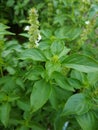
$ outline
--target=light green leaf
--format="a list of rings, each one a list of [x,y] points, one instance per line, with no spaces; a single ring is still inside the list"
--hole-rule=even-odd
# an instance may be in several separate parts
[[[51,51],[53,55],[57,55],[61,53],[64,47],[64,44],[60,42],[56,41],[54,42],[53,42],[50,48],[51,48]]]
[[[38,66],[33,68],[29,71],[28,70],[28,74],[27,72],[25,77],[27,78],[25,79],[33,80],[37,80],[41,78],[41,74],[42,74],[44,70],[42,66]]]
[[[10,75],[11,73],[11,75],[15,74],[16,70],[15,72],[15,69],[10,66],[7,66],[6,68]]]
[[[29,34],[27,33],[22,33],[18,35],[28,38],[29,38]]]
[[[53,56],[50,50],[51,49],[47,49],[43,51],[43,52],[45,56],[48,60],[51,60],[52,55]]]
[[[69,48],[65,47],[64,48],[60,54],[59,53],[59,58],[61,58],[61,57],[66,55],[70,50]]]
[[[58,24],[63,25],[65,21],[67,18],[66,19],[66,14],[60,14],[59,16],[59,14],[55,16],[54,20],[54,24],[60,23]]]
[[[36,111],[44,105],[47,101],[50,95],[51,91],[51,85],[47,82],[45,80],[41,80],[39,81],[34,84],[32,92],[30,97],[30,101],[32,109],[32,112],[35,112]]]
[[[95,115],[96,113],[94,111],[90,111],[82,115],[76,116],[76,119],[83,130],[97,130],[98,128],[98,124],[97,126],[98,122],[98,121]]]
[[[91,104],[90,100],[87,99],[84,94],[80,93],[78,94],[72,95],[68,100],[65,105],[63,111],[63,115],[67,115],[74,114],[80,115],[85,113],[89,111],[89,110],[92,106],[92,102]]]
[[[1,121],[6,128],[8,125],[10,113],[11,107],[9,103],[4,103],[1,107],[1,118],[0,116]]]
[[[86,72],[86,73],[90,72],[94,72],[98,71],[98,62],[93,59],[92,58],[85,55],[78,54],[74,54],[69,56],[63,61],[63,65],[66,67],[75,69],[81,72]]]
[[[5,31],[0,31],[0,35],[14,35],[16,34],[3,30]]]
[[[57,63],[50,61],[52,62],[48,61],[50,62],[47,62],[45,66],[49,77],[51,76],[51,75],[54,71],[58,71],[58,73],[61,69],[61,64],[59,62],[55,62]]]
[[[81,29],[79,28],[75,28],[71,26],[64,26],[66,27],[62,27],[56,30],[55,34],[57,38],[58,37],[60,39],[66,39],[70,41],[76,39],[81,33]]]
[[[43,29],[45,30],[41,30],[41,32],[44,36],[44,37],[48,38],[52,36],[52,31],[48,29]]]
[[[77,79],[78,80],[82,83],[86,83],[84,82],[87,81],[87,77],[86,74],[76,70],[72,70],[71,73],[71,78]]]
[[[7,30],[5,29],[11,28],[6,25],[2,23],[0,23],[0,31]]]
[[[31,48],[29,49],[28,49],[22,52],[20,56],[20,59],[27,60],[41,61],[45,61],[46,59],[42,51],[36,48]]]
[[[76,88],[74,89],[79,89],[83,87],[80,81],[76,79],[72,78],[66,78],[66,79],[71,87]]]
[[[50,41],[46,40],[42,41],[41,41],[39,45],[39,48],[42,50],[49,49],[50,47]]]
[[[98,72],[93,72],[95,73],[88,73],[87,77],[88,79],[89,84],[94,85],[98,80]]]

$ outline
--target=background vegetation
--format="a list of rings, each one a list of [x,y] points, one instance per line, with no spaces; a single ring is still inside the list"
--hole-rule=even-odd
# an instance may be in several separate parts
[[[98,124],[98,0],[30,0],[5,0],[7,1],[1,0],[0,5],[0,129],[5,130],[97,130]]]

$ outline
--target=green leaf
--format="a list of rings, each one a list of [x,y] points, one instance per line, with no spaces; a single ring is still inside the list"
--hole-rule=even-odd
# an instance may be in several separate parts
[[[18,100],[17,103],[18,107],[24,111],[29,111],[30,110],[30,106],[28,102],[27,104],[27,102]]]
[[[54,24],[60,23],[58,24],[63,25],[65,21],[67,18],[66,19],[66,14],[60,14],[59,16],[59,14],[55,16],[54,19]]]
[[[6,97],[9,103],[10,102],[14,102],[14,101],[19,99],[20,97],[15,95],[11,95]]]
[[[43,41],[41,41],[39,45],[39,48],[42,50],[49,49],[50,47],[50,42],[47,40]]]
[[[5,30],[9,28],[8,26],[2,23],[0,23],[0,31],[1,31]]]
[[[30,101],[32,109],[32,112],[35,112],[36,111],[44,105],[47,101],[50,95],[51,91],[51,85],[47,82],[45,80],[41,80],[39,81],[34,84],[32,92],[30,97]]]
[[[3,30],[5,31],[0,31],[0,35],[14,35],[16,34]]]
[[[98,80],[98,72],[93,72],[95,73],[88,73],[87,77],[88,79],[89,84],[94,85]]]
[[[59,53],[59,58],[61,58],[61,57],[66,55],[66,53],[67,55],[70,50],[69,48],[65,47],[64,48],[60,54]]]
[[[5,100],[7,96],[6,93],[2,92],[0,92],[0,103],[1,103]]]
[[[29,34],[25,33],[22,33],[18,35],[28,38],[29,38]]]
[[[30,129],[26,126],[22,126],[19,128],[15,130],[28,130]]]
[[[52,76],[52,78],[54,78],[58,86],[66,90],[73,91],[74,91],[74,89],[72,85],[70,85],[65,77],[65,76],[58,72],[54,72]]]
[[[33,125],[32,128],[32,130],[45,130],[45,129],[40,127],[40,126],[37,125]]]
[[[51,60],[52,55],[53,56],[50,50],[51,49],[47,49],[43,51],[44,54],[48,60]]]
[[[16,91],[15,90],[17,86],[15,82],[15,78],[11,76],[5,76],[1,78],[0,79],[1,90],[7,92],[7,93],[12,91]]]
[[[72,78],[66,78],[70,86],[76,89],[79,89],[83,87],[80,81],[76,79]]]
[[[59,62],[55,62],[57,63],[50,61],[52,62],[49,61],[45,63],[47,64],[45,65],[49,78],[53,72],[56,71],[60,71],[61,69],[61,64]]]
[[[21,78],[17,78],[16,80],[16,84],[21,88],[24,90],[25,90],[25,86],[22,79]]]
[[[7,66],[6,68],[10,75],[11,73],[11,75],[15,74],[16,70],[10,66]]]
[[[1,118],[0,116],[1,121],[6,128],[8,125],[10,113],[11,107],[9,103],[4,103],[1,107]]]
[[[87,82],[87,77],[85,73],[80,72],[76,70],[72,70],[71,74],[71,78],[77,79],[78,80],[82,83],[85,83],[85,79]]]
[[[68,100],[65,105],[63,111],[63,115],[68,115],[75,114],[80,115],[85,113],[89,111],[89,110],[92,106],[91,102],[89,102],[91,101],[87,99],[84,94],[80,93],[78,94],[72,95]]]
[[[41,61],[45,61],[46,59],[42,51],[36,48],[31,48],[29,49],[28,49],[22,52],[20,56],[20,59],[27,60]]]
[[[56,92],[56,88],[54,87],[52,87],[51,94],[49,98],[49,100],[51,104],[54,109],[57,109],[59,105],[57,104],[59,104],[59,100],[57,98],[58,96]]]
[[[98,71],[98,62],[93,59],[92,58],[85,55],[75,54],[69,56],[63,61],[63,65],[66,67],[75,69],[81,72],[86,72],[86,73],[90,72],[94,72]]]
[[[64,47],[64,44],[60,42],[56,41],[54,42],[53,42],[50,48],[51,48],[51,51],[53,55],[57,55],[60,54],[60,51],[61,53]]]
[[[90,111],[82,115],[76,116],[76,119],[83,130],[97,130],[98,126],[98,121],[95,115],[96,113],[94,111]]]
[[[41,74],[42,74],[44,70],[42,66],[37,66],[32,69],[27,73],[26,74],[25,78],[26,76],[26,79],[33,80],[37,80],[41,78]]]
[[[14,5],[15,1],[11,0],[10,1],[8,0],[6,4],[8,7],[12,7]]]
[[[72,95],[72,91],[63,91],[65,90],[60,87],[58,87],[54,85],[52,88],[50,98],[49,96],[49,100],[51,104],[54,109],[57,109],[63,104],[65,103],[61,101],[65,101]]]
[[[58,37],[60,39],[66,39],[70,41],[76,39],[81,33],[81,29],[79,28],[75,28],[71,26],[64,26],[66,27],[62,27],[56,30],[55,34],[57,38]]]
[[[45,36],[43,37],[50,38],[52,35],[52,31],[49,29],[43,29],[45,30],[41,30],[41,33]]]

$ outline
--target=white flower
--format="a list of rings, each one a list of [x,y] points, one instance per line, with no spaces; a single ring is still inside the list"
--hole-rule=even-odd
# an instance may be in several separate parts
[[[26,31],[28,31],[30,28],[30,26],[27,26],[23,29]]]
[[[41,40],[41,36],[42,35],[38,34],[38,38],[35,42],[36,46],[39,46],[39,41]]]
[[[40,46],[39,45],[38,41],[35,41],[36,46]]]
[[[86,25],[90,24],[90,21],[85,21],[85,24],[88,24]]]
[[[38,35],[38,41],[42,40],[41,39],[41,35],[39,33]]]

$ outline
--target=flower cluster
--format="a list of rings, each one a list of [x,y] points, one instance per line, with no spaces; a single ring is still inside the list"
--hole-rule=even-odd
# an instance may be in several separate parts
[[[26,26],[25,30],[28,30],[29,35],[30,47],[30,48],[36,46],[34,45],[38,46],[38,43],[41,39],[41,37],[39,29],[39,25],[38,16],[37,12],[35,8],[31,8],[33,9],[30,9],[29,14],[29,22],[30,26]]]
[[[80,38],[78,42],[79,46],[81,47],[85,42],[88,38],[88,36],[92,31],[96,23],[96,20],[94,19],[90,20],[92,21],[87,20],[86,22],[85,20],[85,28],[83,30],[82,35],[81,33]]]

